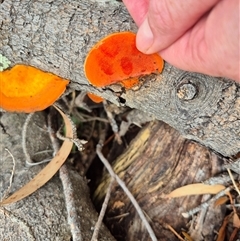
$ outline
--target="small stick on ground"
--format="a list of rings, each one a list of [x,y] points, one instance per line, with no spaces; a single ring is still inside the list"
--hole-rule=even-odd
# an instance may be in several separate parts
[[[217,199],[224,195],[232,189],[232,186],[231,186],[221,191],[210,199],[205,202],[204,202],[198,206],[193,209],[192,209],[187,212],[182,213],[183,217],[185,218],[189,218],[203,209],[207,209],[211,203],[215,202]]]
[[[50,159],[46,159],[42,161],[36,163],[35,164],[32,160],[29,153],[28,152],[26,142],[27,128],[30,122],[30,121],[34,114],[34,112],[29,114],[28,115],[24,123],[22,131],[22,144],[21,142],[22,146],[23,152],[25,156],[26,160],[26,164],[30,166],[34,166],[42,164],[50,161]]]
[[[103,155],[101,151],[102,147],[102,144],[99,143],[97,146],[96,151],[98,156],[108,171],[111,176],[116,179],[117,182],[124,191],[132,203],[138,213],[148,232],[152,240],[153,241],[157,241],[157,239],[152,228],[151,227],[141,208],[136,200],[125,184],[113,170],[111,166],[107,160]]]
[[[238,188],[233,176],[231,171],[228,167],[227,169],[228,173],[234,186],[236,191],[237,191],[239,196],[240,196],[240,193],[239,188]]]
[[[186,240],[182,238],[175,230],[172,226],[166,223],[163,225],[170,230],[176,237],[178,237],[179,240],[183,241]]]
[[[67,212],[68,218],[68,223],[70,227],[73,241],[82,241],[82,235],[80,223],[80,217],[78,217],[74,199],[75,194],[73,193],[73,189],[70,177],[69,178],[69,174],[67,167],[65,163],[59,170],[59,176],[61,180],[63,187],[63,191],[64,193]],[[50,137],[54,149],[54,153],[58,153],[57,152],[60,146],[59,144],[59,140],[57,139],[56,135],[53,134],[53,131],[58,129],[53,124],[54,119],[56,119],[56,113],[54,109],[51,109],[50,113],[48,117],[48,127],[50,131],[51,129]]]
[[[103,103],[104,109],[106,113],[110,124],[112,128],[113,133],[114,132],[116,139],[118,143],[118,144],[122,144],[122,142],[121,138],[119,134],[119,129],[115,119],[114,118],[112,112],[109,111],[107,107],[107,103],[105,100]]]
[[[26,140],[27,128],[31,119],[32,118],[34,113],[29,113],[31,114],[28,114],[23,126],[22,133],[22,144],[23,152],[26,158],[26,162],[28,165],[32,165],[33,163],[31,159],[30,154],[28,152],[26,144]]]
[[[82,237],[81,227],[80,218],[77,213],[77,211],[74,199],[75,195],[73,191],[74,190],[70,177],[69,178],[70,175],[67,167],[65,163],[59,170],[59,176],[61,180],[63,186],[63,190],[65,198],[66,207],[68,216],[68,223],[70,227],[73,241],[81,241],[83,240]]]
[[[211,177],[202,183],[209,185],[216,185],[220,184],[221,185],[228,186],[232,181],[231,177],[225,173],[223,174],[219,174],[221,175]],[[233,176],[232,174],[233,179],[237,179],[238,175],[234,173]]]
[[[97,222],[94,228],[94,231],[92,236],[91,241],[96,241],[98,240],[98,236],[99,232],[102,222],[103,219],[106,212],[106,211],[111,194],[111,190],[114,182],[116,180],[112,177],[109,184],[105,198],[103,203],[102,206]]]
[[[64,113],[68,119],[71,124],[71,125],[73,132],[73,138],[66,137],[60,134],[61,127],[56,133],[56,135],[60,140],[64,140],[63,141],[67,139],[68,140],[74,143],[80,152],[81,151],[83,150],[83,145],[87,143],[87,141],[78,139],[77,134],[77,130],[75,125],[73,121],[72,121],[70,116],[66,113]],[[56,106],[61,109],[62,109],[61,106],[57,105]]]
[[[15,171],[16,163],[15,159],[11,152],[6,148],[4,149],[8,152],[12,159],[13,165],[12,171],[11,174],[9,181],[9,185],[6,191],[1,200],[2,201],[9,195],[12,184],[13,179]]]

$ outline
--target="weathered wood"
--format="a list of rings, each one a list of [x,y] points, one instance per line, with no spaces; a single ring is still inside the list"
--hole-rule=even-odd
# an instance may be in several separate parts
[[[146,113],[153,114],[157,119],[162,120],[178,130],[186,138],[195,140],[226,156],[236,155],[240,150],[240,86],[231,80],[219,79],[200,74],[181,71],[166,63],[162,74],[144,79],[143,85],[139,90],[119,91],[109,87],[104,90],[94,88],[88,84],[83,72],[83,65],[86,54],[93,45],[102,37],[113,32],[127,30],[136,31],[136,27],[130,17],[122,3],[111,1],[107,3],[100,1],[64,0],[51,1],[5,0],[0,4],[0,25],[1,29],[0,42],[0,52],[10,60],[12,64],[21,63],[32,65],[71,80],[71,89],[90,91],[98,94],[118,105],[122,104],[145,111]]]
[[[45,240],[68,241],[72,240],[72,234],[68,218],[66,205],[71,205],[65,200],[68,199],[64,195],[63,187],[58,175],[55,175],[48,183],[28,197],[16,203],[8,205],[4,207],[0,207],[0,240],[19,241],[41,241]],[[26,118],[26,114],[20,114],[4,113],[0,118],[0,199],[2,199],[8,188],[13,164],[11,157],[5,149],[7,147],[15,159],[16,167],[10,193],[12,193],[20,188],[36,175],[43,167],[42,165],[31,167],[26,166],[21,144],[22,138],[21,133],[23,124]],[[97,220],[97,214],[89,198],[89,190],[87,184],[87,180],[79,175],[75,171],[69,170],[69,183],[71,183],[72,193],[71,199],[73,200],[75,206],[71,211],[71,215],[77,215],[80,222],[76,224],[79,228],[82,238],[80,236],[75,240],[90,241],[92,235],[94,226]],[[35,161],[41,161],[46,158],[51,158],[52,154],[52,149],[49,135],[45,129],[46,125],[46,117],[43,112],[38,112],[33,116],[33,120],[31,121],[27,130],[27,149]],[[115,240],[106,228],[102,224],[99,240],[106,241]]]
[[[189,220],[183,218],[182,213],[187,211],[197,206],[201,203],[201,196],[196,195],[179,198],[167,199],[164,196],[179,187],[189,184],[202,182],[222,171],[221,167],[223,160],[218,156],[210,151],[205,147],[200,145],[195,142],[184,139],[177,131],[162,122],[154,122],[150,123],[142,129],[136,138],[132,141],[127,150],[114,161],[113,166],[115,172],[120,176],[134,196],[145,213],[157,236],[158,240],[169,240],[174,241],[180,240],[167,228],[165,224],[169,224],[180,233],[181,229],[185,228]],[[141,240],[150,241],[149,236],[139,217],[130,201],[121,188],[117,184],[112,189],[111,196],[105,220],[112,231],[121,240],[126,240],[130,241]],[[202,230],[201,235],[195,240],[203,240],[208,241],[215,240],[213,230],[218,230],[223,220],[225,211],[219,207],[211,208],[211,214],[214,221],[207,225],[202,224],[197,228]],[[94,194],[94,201],[99,207],[103,199],[110,180],[109,175],[105,172]]]

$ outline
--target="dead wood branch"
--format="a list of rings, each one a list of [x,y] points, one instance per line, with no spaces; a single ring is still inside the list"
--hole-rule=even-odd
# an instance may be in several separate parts
[[[195,140],[226,156],[236,155],[240,150],[240,86],[231,80],[219,79],[200,74],[181,71],[166,63],[163,73],[156,76],[151,76],[145,79],[143,86],[138,90],[123,91],[113,88],[97,89],[89,85],[83,74],[83,65],[86,54],[93,45],[101,38],[112,32],[128,30],[136,31],[136,27],[122,3],[111,1],[106,3],[102,1],[67,0],[49,1],[26,1],[4,0],[0,5],[0,25],[1,29],[0,44],[0,53],[7,57],[13,65],[20,63],[28,64],[58,75],[71,81],[70,88],[96,93],[116,104],[129,106],[153,115],[158,119],[167,123],[176,129],[187,138]]]

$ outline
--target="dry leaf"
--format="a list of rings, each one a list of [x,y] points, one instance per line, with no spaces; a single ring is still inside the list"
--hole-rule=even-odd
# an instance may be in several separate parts
[[[240,227],[240,220],[237,213],[236,207],[234,205],[233,199],[231,193],[228,192],[227,195],[229,196],[230,202],[232,206],[233,210],[233,226],[239,229]]]
[[[51,179],[63,164],[71,151],[73,143],[70,140],[66,139],[63,143],[61,147],[56,155],[46,167],[42,170],[30,181],[24,186],[17,191],[9,197],[1,202],[0,201],[0,206],[3,205],[10,204],[18,201],[28,196],[33,193],[38,189],[41,187]],[[66,117],[66,116],[58,107],[54,106],[59,112],[63,118],[65,123],[66,129],[66,136],[69,138],[73,138],[73,132],[70,120]]]
[[[212,194],[216,194],[221,191],[225,189],[225,186],[221,185],[208,185],[200,183],[195,183],[197,184],[192,184],[181,187],[176,189],[166,196],[168,198],[183,197],[181,196],[193,195]]]
[[[170,230],[179,240],[184,241],[184,239],[176,232],[178,231],[174,231],[176,230],[170,225],[166,223],[164,223],[164,227]]]
[[[112,209],[118,209],[122,208],[125,204],[121,201],[117,201],[115,202],[114,203]]]
[[[193,240],[189,234],[183,231],[182,230],[182,235],[183,235],[185,240],[188,241],[193,241]]]
[[[223,196],[221,197],[216,200],[214,206],[215,204],[215,207],[219,206],[226,203],[228,200],[229,202],[229,197],[227,196]]]
[[[230,218],[232,214],[229,215],[225,217],[222,225],[219,230],[217,240],[215,241],[224,241],[226,233],[226,228],[229,221],[229,217]]]
[[[238,213],[234,213],[233,218],[233,226],[240,229],[240,220],[237,214]]]
[[[235,228],[232,233],[229,239],[229,241],[237,241],[237,235],[239,235],[239,229],[237,228]]]

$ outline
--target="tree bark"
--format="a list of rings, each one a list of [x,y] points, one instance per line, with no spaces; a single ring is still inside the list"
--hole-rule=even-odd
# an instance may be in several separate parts
[[[189,139],[195,140],[221,154],[225,156],[232,156],[240,152],[240,85],[232,81],[221,78],[216,78],[196,73],[182,71],[166,63],[162,73],[142,78],[143,84],[138,90],[123,90],[115,86],[102,89],[93,87],[89,85],[84,75],[83,66],[86,55],[92,46],[100,39],[110,33],[127,30],[136,31],[136,27],[122,3],[111,1],[106,3],[101,1],[63,0],[52,1],[4,0],[0,5],[0,25],[1,29],[0,42],[0,53],[7,57],[13,65],[21,63],[37,67],[45,71],[54,73],[64,78],[71,80],[70,89],[90,91],[103,97],[118,105],[124,105],[144,111],[167,123],[176,129],[184,136]]]
[[[166,228],[166,224],[170,225],[179,233],[185,228],[189,220],[183,218],[182,213],[192,209],[201,203],[201,195],[195,195],[169,199],[165,198],[164,196],[179,187],[189,184],[202,182],[215,175],[222,172],[222,159],[214,153],[210,151],[205,147],[184,138],[175,130],[163,122],[157,121],[152,121],[145,126],[139,133],[137,137],[132,141],[126,151],[115,160],[112,165],[114,170],[125,183],[144,211],[154,230],[158,240],[179,240],[171,231]],[[136,211],[128,198],[118,184],[115,184],[112,190],[105,219],[108,226],[111,230],[120,240],[126,240],[130,241],[139,240],[151,240]],[[211,223],[211,227],[203,223],[200,227],[204,233],[203,238],[195,240],[214,240],[214,232],[211,230],[218,230],[223,220],[225,212],[224,209],[215,208],[211,211],[215,221]],[[100,207],[110,180],[109,174],[105,171],[94,194],[94,201],[96,205]]]

